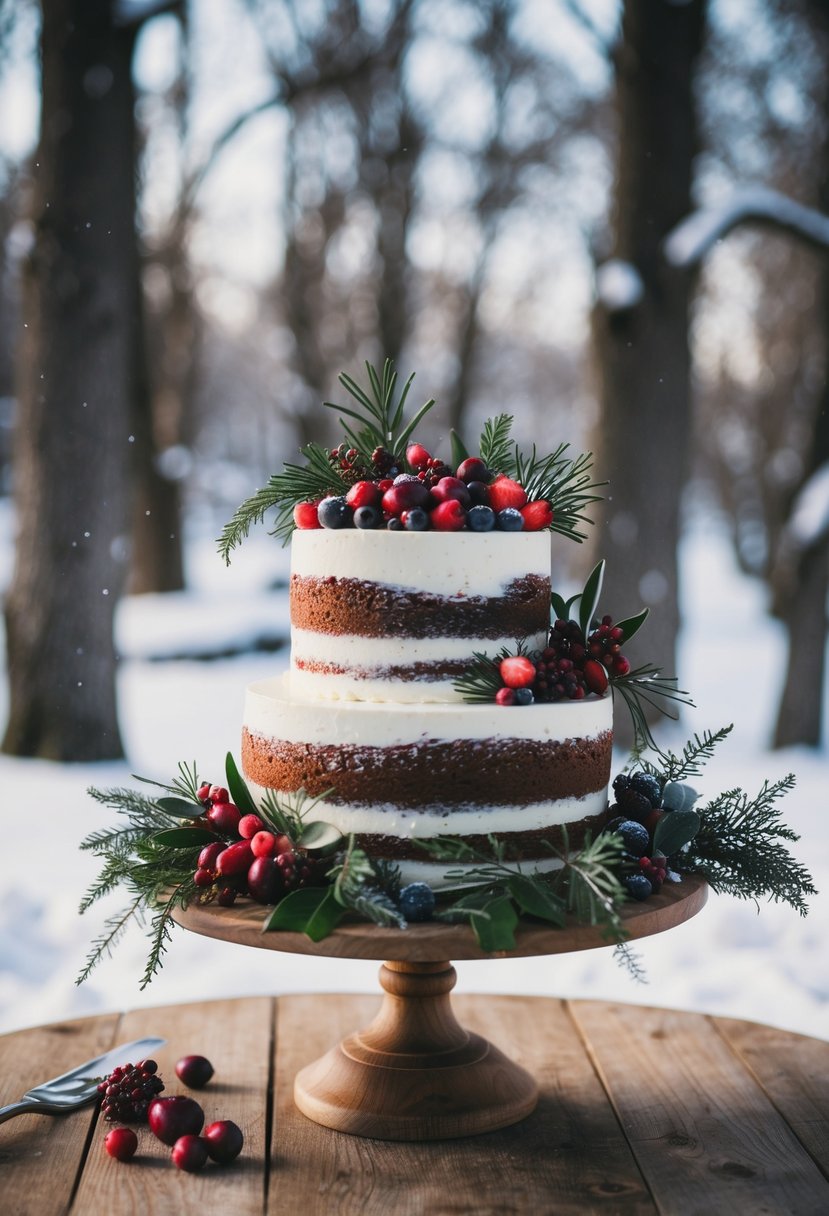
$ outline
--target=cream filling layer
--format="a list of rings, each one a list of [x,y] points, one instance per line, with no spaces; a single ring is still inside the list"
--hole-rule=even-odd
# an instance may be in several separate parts
[[[431,813],[424,809],[404,809],[394,806],[358,806],[321,800],[315,801],[309,817],[329,823],[344,833],[388,835],[403,839],[428,839],[432,837],[534,831],[578,822],[587,817],[601,814],[607,803],[607,791],[603,788],[582,798],[569,797],[547,802],[512,807],[480,805],[446,811],[444,807]],[[264,798],[266,790],[249,780],[248,786],[259,803]]]
[[[551,535],[547,532],[521,533],[492,532],[488,533],[393,532],[353,529],[314,529],[294,531],[291,544],[291,569],[293,574],[313,578],[356,579],[459,599],[475,596],[498,597],[514,580],[533,574],[549,579],[551,567]]]
[[[315,745],[356,745],[382,748],[421,744],[430,739],[442,741],[528,740],[543,741],[593,738],[612,729],[612,696],[523,707],[504,707],[493,704],[422,704],[416,708],[398,701],[386,703],[325,701],[291,696],[290,671],[278,678],[256,682],[247,688],[243,722],[250,733],[263,739]]]

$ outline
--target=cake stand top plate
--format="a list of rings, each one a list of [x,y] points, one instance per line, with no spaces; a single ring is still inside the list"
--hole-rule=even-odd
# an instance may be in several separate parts
[[[481,950],[469,926],[429,922],[410,926],[405,930],[381,927],[363,922],[342,924],[324,939],[316,943],[303,933],[283,931],[262,932],[267,909],[257,903],[246,903],[226,909],[215,904],[191,904],[187,909],[175,909],[174,920],[184,928],[206,936],[256,947],[313,956],[422,962],[535,956],[574,952],[613,944],[598,926],[574,924],[558,929],[538,922],[522,921],[515,933],[516,949],[504,952],[488,953]],[[680,884],[665,884],[659,894],[641,902],[627,902],[620,912],[629,941],[670,930],[697,915],[707,900],[708,884],[699,876],[688,876]]]

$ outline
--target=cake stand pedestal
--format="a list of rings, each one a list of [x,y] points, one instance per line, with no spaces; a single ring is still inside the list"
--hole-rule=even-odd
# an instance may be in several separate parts
[[[327,957],[387,959],[379,973],[384,996],[379,1014],[367,1029],[352,1034],[297,1074],[293,1093],[298,1108],[313,1121],[338,1131],[380,1139],[414,1141],[468,1136],[507,1127],[530,1114],[537,1103],[537,1085],[530,1074],[481,1037],[462,1028],[455,1018],[449,997],[457,976],[449,960],[521,957],[572,952],[608,945],[599,927],[574,924],[561,929],[527,921],[518,926],[515,950],[490,954],[481,951],[469,927],[431,922],[399,931],[359,923],[342,925],[320,943],[294,932],[262,932],[264,908],[248,903],[232,908],[195,904],[174,914],[177,922],[187,929],[211,937],[267,949]],[[626,905],[621,913],[628,941],[674,928],[699,912],[707,900],[707,884],[693,875],[643,902]]]

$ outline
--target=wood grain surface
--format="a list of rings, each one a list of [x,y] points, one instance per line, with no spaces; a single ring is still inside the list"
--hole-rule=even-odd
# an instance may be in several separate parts
[[[189,1091],[203,1106],[207,1120],[230,1117],[243,1128],[247,1141],[241,1158],[226,1168],[210,1164],[199,1176],[180,1173],[170,1162],[170,1150],[141,1128],[139,1154],[130,1164],[113,1161],[102,1148],[108,1126],[90,1109],[66,1116],[23,1115],[0,1126],[0,1208],[5,1216],[190,1216],[288,1216],[357,1216],[499,1216],[503,1213],[693,1216],[824,1216],[829,1206],[829,1043],[750,1023],[628,1005],[503,996],[455,995],[452,1002],[459,1024],[490,1040],[537,1078],[541,1096],[533,1115],[512,1127],[466,1139],[413,1144],[366,1139],[328,1130],[301,1116],[291,1098],[295,1073],[339,1040],[373,1021],[380,997],[316,995],[225,1000],[100,1016],[0,1036],[0,1102],[12,1102],[28,1088],[127,1038],[158,1033],[169,1041],[156,1055],[169,1093],[187,1092],[175,1076],[173,1063],[185,1053],[198,1052],[211,1058],[217,1073],[205,1090]]]

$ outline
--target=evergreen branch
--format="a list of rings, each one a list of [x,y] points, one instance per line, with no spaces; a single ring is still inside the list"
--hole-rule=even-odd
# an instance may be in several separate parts
[[[776,802],[795,785],[795,778],[792,774],[777,782],[765,782],[759,793],[751,801],[742,789],[734,789],[721,794],[700,812],[701,828],[686,850],[677,857],[677,865],[682,871],[701,873],[715,891],[724,891],[738,898],[751,900],[759,907],[760,898],[786,903],[803,915],[809,910],[804,897],[818,893],[806,866],[796,861],[780,841],[797,841],[800,837],[781,821],[781,814]]]
[[[306,824],[312,822],[314,808],[333,793],[333,789],[329,789],[314,797],[309,796],[303,788],[290,795],[278,794],[270,788],[266,791],[258,812],[263,819],[279,834],[287,835],[293,840],[298,840]]]
[[[733,729],[733,723],[714,732],[704,731],[702,735],[696,734],[684,746],[680,757],[671,751],[659,751],[660,766],[641,760],[641,767],[659,778],[663,783],[683,781],[690,777],[700,775],[705,765],[712,757],[717,746],[726,739]]]
[[[673,702],[694,706],[686,691],[676,688],[676,677],[662,677],[659,669],[650,664],[645,664],[623,676],[611,676],[610,685],[614,696],[618,692],[625,702],[630,713],[634,729],[634,747],[637,752],[650,748],[659,752],[648,722],[645,706],[649,705],[673,720],[678,719],[678,714],[671,712],[666,702]]]
[[[499,667],[501,661],[506,657],[527,655],[526,643],[522,640],[517,640],[514,648],[502,647],[495,656],[490,656],[483,652],[473,652],[473,661],[469,668],[453,682],[454,690],[468,703],[492,703],[498,691],[503,685]]]
[[[578,524],[593,522],[583,512],[590,503],[601,501],[601,496],[591,493],[602,484],[592,482],[589,472],[592,466],[592,454],[584,453],[573,459],[564,456],[570,445],[563,443],[551,454],[540,458],[534,445],[530,457],[523,456],[516,443],[506,469],[507,475],[521,484],[531,502],[542,498],[549,503],[554,515],[551,530],[578,542],[586,539],[586,533],[579,530]]]
[[[641,962],[641,956],[634,951],[628,942],[617,942],[613,952],[613,959],[626,970],[630,979],[637,983],[644,984],[648,983],[647,974]]]
[[[513,422],[512,416],[504,413],[485,421],[480,438],[479,447],[480,458],[491,472],[496,473],[501,472],[511,459],[512,450],[510,440],[510,433]]]
[[[415,375],[410,375],[396,401],[395,396],[398,377],[391,360],[385,359],[381,376],[369,362],[365,364],[369,385],[368,392],[345,372],[338,377],[340,383],[356,402],[359,409],[328,402],[323,403],[326,407],[352,418],[361,424],[361,431],[355,432],[346,426],[341,417],[340,421],[361,456],[370,464],[372,451],[379,446],[390,449],[393,454],[401,453],[407,440],[421,420],[435,404],[433,398],[427,401],[407,423],[404,417],[405,404]]]
[[[562,869],[554,876],[553,887],[565,898],[568,911],[581,923],[604,925],[609,935],[619,943],[626,937],[618,910],[627,897],[616,871],[621,867],[624,849],[623,841],[615,833],[601,834],[592,841],[588,838],[580,852],[570,855],[567,829],[563,827],[564,845],[562,850],[548,846],[563,862]]]
[[[153,915],[151,922],[151,942],[150,951],[140,985],[140,990],[146,988],[160,969],[171,937],[171,930],[174,925],[173,912],[175,907],[185,908],[196,889],[192,882],[179,884]]]
[[[139,923],[143,923],[142,896],[137,896],[127,908],[107,919],[103,933],[94,940],[85,964],[75,981],[76,985],[83,983],[102,960],[104,956],[111,957],[112,951],[123,936],[131,920],[135,919]]]

